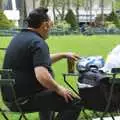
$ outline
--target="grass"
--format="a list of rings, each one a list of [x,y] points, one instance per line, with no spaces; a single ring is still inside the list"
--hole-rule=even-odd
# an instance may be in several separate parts
[[[108,54],[116,45],[120,43],[120,36],[118,35],[110,35],[90,36],[79,36],[75,35],[77,36],[70,35],[72,36],[55,36],[50,37],[48,41],[47,41],[50,48],[51,53],[62,52],[74,52],[81,56],[87,56],[96,55],[100,55],[106,58]],[[61,77],[61,73],[66,72],[67,72],[67,64],[66,60],[63,60],[53,65],[53,68],[56,74],[56,80],[57,80],[61,83],[63,83],[63,78]]]
[[[94,36],[96,35],[90,36],[75,35],[72,35],[68,36],[51,36],[47,42],[50,48],[51,53],[62,52],[74,52],[80,55],[81,56],[101,55],[102,56],[105,58],[106,58],[108,54],[112,49],[113,48],[118,44],[120,44],[120,35],[104,35]],[[56,81],[57,81],[61,84],[65,86],[67,86],[66,85],[63,80],[62,73],[68,72],[67,71],[67,63],[65,59],[64,59],[53,65],[53,67],[55,74]],[[0,47],[7,47],[9,42],[11,38],[12,37],[0,37]],[[31,120],[37,120],[38,116],[37,113],[33,113],[35,114],[28,114],[28,116],[30,119]],[[74,81],[78,78],[71,77],[68,77],[69,80],[70,78],[70,84],[76,87],[76,85]],[[0,52],[0,63],[2,63],[4,53],[2,52]],[[12,117],[12,120],[15,120],[17,117],[17,115],[13,114],[9,114],[10,117]],[[3,120],[1,116],[0,115],[0,119],[2,119]]]

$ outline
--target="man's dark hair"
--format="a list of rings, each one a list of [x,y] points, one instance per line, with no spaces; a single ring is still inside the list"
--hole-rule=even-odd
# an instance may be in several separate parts
[[[41,25],[41,23],[49,20],[49,18],[47,14],[48,10],[47,8],[37,8],[35,9],[31,12],[29,14],[27,18],[26,19],[28,26],[28,27],[37,28]]]

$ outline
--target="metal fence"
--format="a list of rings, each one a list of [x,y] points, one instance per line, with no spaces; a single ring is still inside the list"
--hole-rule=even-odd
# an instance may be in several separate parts
[[[96,35],[107,34],[111,34],[109,35],[114,34],[120,34],[120,28],[112,28],[98,27],[92,27],[88,26],[84,28],[80,27],[79,29],[74,30],[70,29],[58,28],[52,28],[50,31],[50,35],[72,35],[70,34],[77,35],[81,35],[79,34],[88,35]],[[4,29],[0,29],[0,37],[3,36],[3,37],[6,36],[13,36],[17,34],[21,29],[12,29],[6,30]]]
[[[87,27],[82,33],[82,34],[87,35],[99,35],[104,34],[113,35],[118,34],[119,36],[120,32],[120,29],[118,28],[112,28],[98,27]]]

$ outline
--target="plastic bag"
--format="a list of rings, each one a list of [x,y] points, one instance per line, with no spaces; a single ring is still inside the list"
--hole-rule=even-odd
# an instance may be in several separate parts
[[[103,67],[104,65],[104,60],[102,56],[87,56],[89,57],[84,57],[80,58],[77,62],[76,67],[78,71],[78,72],[85,71],[91,68],[92,67],[94,67],[98,69]]]

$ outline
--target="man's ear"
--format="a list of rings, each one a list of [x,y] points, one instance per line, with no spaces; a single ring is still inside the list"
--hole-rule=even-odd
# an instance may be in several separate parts
[[[48,28],[47,24],[45,23],[47,22],[43,22],[41,25],[41,28],[45,30],[49,29]]]

